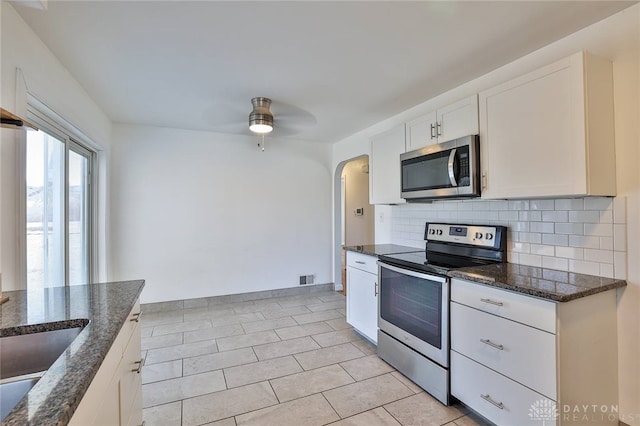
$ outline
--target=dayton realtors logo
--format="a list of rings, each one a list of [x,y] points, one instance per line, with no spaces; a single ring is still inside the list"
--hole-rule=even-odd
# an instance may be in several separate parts
[[[545,422],[549,421],[553,424],[558,417],[558,411],[555,402],[545,399],[539,399],[533,404],[531,406],[529,410],[529,417],[534,421],[542,421],[542,425],[545,426]]]

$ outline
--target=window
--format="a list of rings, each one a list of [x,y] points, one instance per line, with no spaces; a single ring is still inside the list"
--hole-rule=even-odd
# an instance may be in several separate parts
[[[61,128],[42,116],[36,115],[31,118],[37,122],[41,130],[27,132],[26,145],[26,275],[27,289],[35,288],[84,284],[91,283],[92,211],[92,167],[95,153],[80,144]]]

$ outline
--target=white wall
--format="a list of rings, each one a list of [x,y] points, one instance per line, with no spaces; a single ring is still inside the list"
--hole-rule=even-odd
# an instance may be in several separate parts
[[[3,108],[21,115],[26,113],[26,100],[24,90],[38,99],[88,136],[96,148],[101,149],[99,161],[99,212],[105,212],[108,204],[108,189],[106,185],[108,173],[108,154],[110,142],[111,122],[68,71],[22,19],[8,2],[2,1],[0,5],[1,29],[0,101]],[[18,146],[24,139],[20,132],[3,130],[1,134],[0,155],[1,169],[0,189],[1,203],[1,245],[2,285],[5,291],[20,288],[20,272],[17,265],[18,237],[20,231],[16,225],[16,191],[19,177],[16,167],[16,155]],[[97,227],[99,243],[99,280],[106,280],[108,222],[105,214],[99,214]],[[22,70],[24,79],[17,82],[17,68]]]
[[[365,245],[374,243],[374,206],[369,203],[369,190],[368,157],[351,161],[345,165],[341,175],[345,180],[345,245]],[[355,215],[354,211],[359,208],[363,209],[363,214],[359,216]]]
[[[298,286],[300,275],[315,274],[315,283],[331,283],[331,201],[330,146],[300,141],[267,139],[265,153],[257,147],[257,137],[224,135],[206,132],[136,126],[114,125],[112,191],[112,278],[117,279],[143,278],[147,280],[142,296],[144,303],[267,290]]]
[[[618,292],[619,392],[619,408],[622,422],[636,426],[640,425],[640,296],[640,221],[640,174],[638,167],[640,160],[640,109],[638,105],[640,97],[640,69],[638,65],[640,52],[640,5],[636,5],[621,12],[476,79],[341,141],[334,145],[332,163],[334,168],[346,159],[369,154],[369,137],[422,114],[496,85],[581,50],[585,50],[613,61],[614,73],[614,96],[618,194],[626,199],[626,215],[628,222],[626,227],[627,279],[628,286]],[[383,223],[379,220],[378,210],[387,214],[397,208],[404,212],[405,207],[380,209],[376,205],[376,241],[391,240],[392,229],[388,220]]]

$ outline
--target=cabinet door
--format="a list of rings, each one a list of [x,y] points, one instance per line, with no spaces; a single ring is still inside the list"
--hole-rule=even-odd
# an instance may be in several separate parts
[[[406,123],[406,150],[407,152],[422,148],[429,145],[437,143],[436,125],[437,117],[436,111],[434,111],[418,118]]]
[[[373,342],[377,342],[377,325],[378,311],[377,288],[377,275],[372,274],[355,268],[349,267],[347,270],[347,322]]]
[[[121,401],[120,406],[121,412],[122,424],[126,425],[130,423],[129,419],[133,416],[138,415],[137,411],[141,410],[140,406],[135,408],[136,396],[141,390],[141,364],[142,360],[141,353],[141,333],[139,323],[133,322],[135,325],[121,362],[121,393],[120,391]]]
[[[401,181],[400,154],[405,152],[405,129],[404,123],[386,132],[371,138],[370,177],[370,204],[398,204],[406,202],[401,197]]]
[[[478,95],[474,95],[442,108],[437,111],[437,127],[438,143],[442,143],[465,136],[478,134],[479,130],[478,119]]]
[[[586,178],[584,98],[582,56],[575,55],[484,92],[480,93],[480,125],[483,184],[482,198],[545,197],[587,194]]]

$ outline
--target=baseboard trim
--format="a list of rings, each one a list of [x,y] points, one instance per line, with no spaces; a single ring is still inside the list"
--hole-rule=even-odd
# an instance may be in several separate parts
[[[235,294],[206,297],[191,299],[186,299],[170,301],[140,304],[143,312],[156,312],[194,308],[227,303],[234,303],[264,299],[268,298],[305,295],[326,291],[335,291],[335,287],[333,283],[328,283],[324,284],[317,284],[277,289]]]

